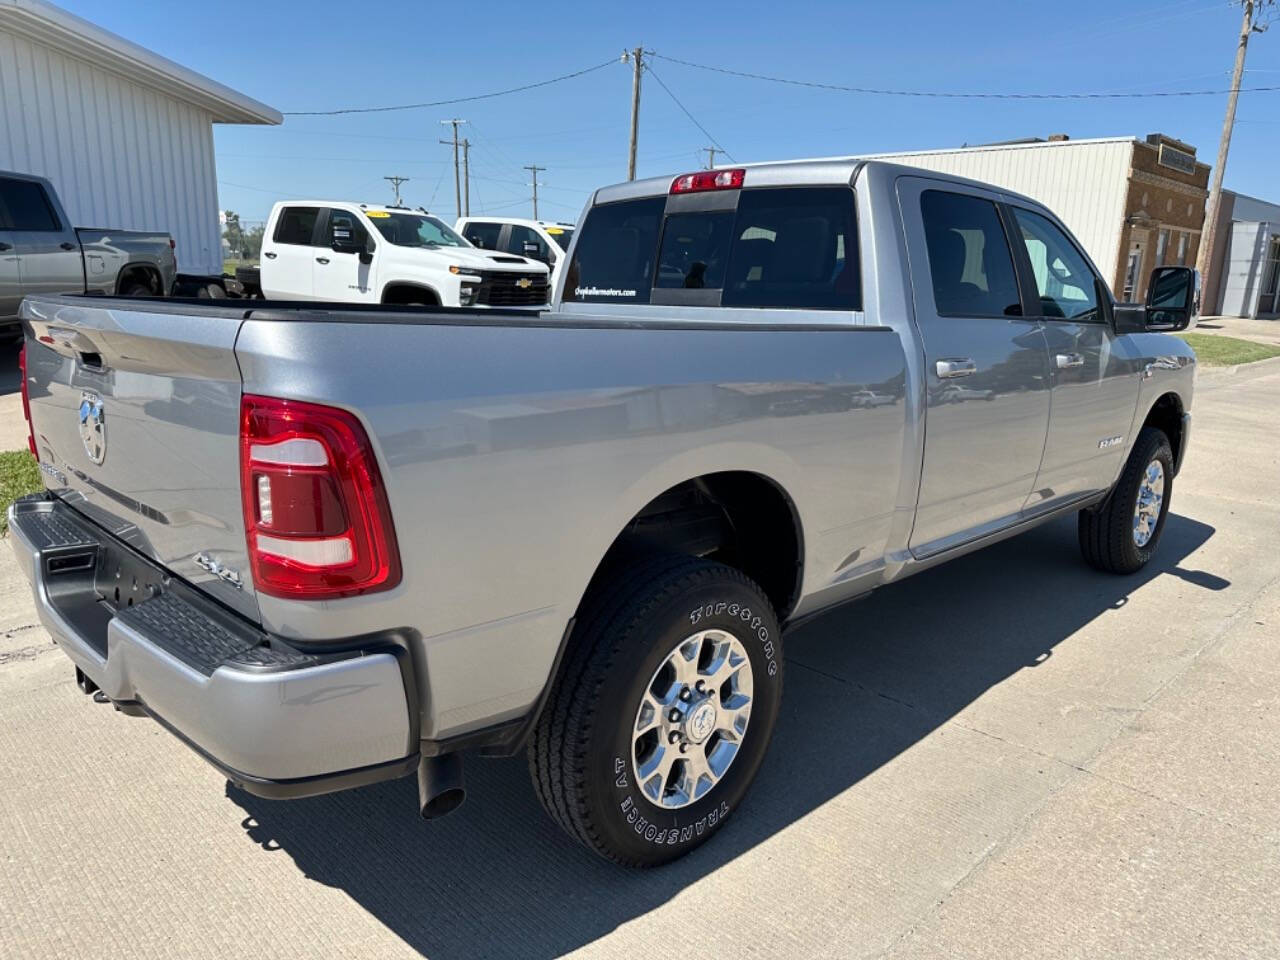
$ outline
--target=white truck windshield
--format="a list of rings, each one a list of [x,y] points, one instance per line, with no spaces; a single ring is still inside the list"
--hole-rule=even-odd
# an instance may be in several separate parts
[[[379,232],[386,240],[398,246],[413,247],[466,247],[471,245],[441,221],[430,215],[381,211],[367,211],[366,214]]]

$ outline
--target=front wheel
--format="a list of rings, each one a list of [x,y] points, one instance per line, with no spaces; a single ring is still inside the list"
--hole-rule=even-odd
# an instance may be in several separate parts
[[[685,854],[717,832],[742,800],[765,755],[779,711],[782,678],[779,627],[769,601],[754,583],[732,567],[696,558],[659,556],[623,568],[586,603],[566,656],[566,666],[534,730],[529,749],[530,770],[538,796],[548,813],[570,835],[608,859],[629,866],[655,866]]]
[[[1080,547],[1086,561],[1097,569],[1118,574],[1130,574],[1142,568],[1153,557],[1164,527],[1172,493],[1173,473],[1173,455],[1167,435],[1158,428],[1144,426],[1116,485],[1107,500],[1097,509],[1080,511],[1078,522]]]

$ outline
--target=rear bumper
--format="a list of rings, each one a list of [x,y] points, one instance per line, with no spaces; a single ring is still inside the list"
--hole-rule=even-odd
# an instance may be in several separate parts
[[[28,498],[14,503],[7,512],[17,561],[31,581],[39,618],[85,678],[86,693],[98,688],[125,712],[149,714],[217,767],[228,779],[252,793],[272,797],[307,796],[413,773],[418,759],[418,708],[408,645],[395,635],[377,635],[311,652],[291,647],[209,600],[55,498]]]

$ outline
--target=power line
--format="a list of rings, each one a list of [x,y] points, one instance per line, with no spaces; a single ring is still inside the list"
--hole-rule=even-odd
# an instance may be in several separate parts
[[[1065,93],[974,93],[943,91],[917,91],[852,86],[784,78],[696,63],[668,56],[650,52],[649,56],[696,69],[737,77],[810,88],[870,95],[924,98],[993,100],[1046,100],[1051,101],[1076,100],[1129,99],[1211,96],[1244,92],[1267,92],[1280,91],[1280,85],[1275,85],[1226,89],[1143,92]]]
[[[553,78],[493,92],[438,101],[407,104],[324,110],[294,111],[282,111],[283,116],[329,116],[351,114],[374,113],[435,107],[490,99],[546,86],[585,75],[617,63],[613,57],[602,63]]]
[[[647,69],[650,74],[689,119],[707,138],[716,147],[717,151],[725,154],[731,162],[736,162],[733,158],[692,114],[674,94],[661,78],[653,69],[651,63]],[[655,58],[658,54],[649,54]]]

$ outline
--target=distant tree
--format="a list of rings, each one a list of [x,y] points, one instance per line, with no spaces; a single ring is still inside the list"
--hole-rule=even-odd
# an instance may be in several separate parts
[[[223,237],[226,241],[233,257],[242,256],[244,237],[240,223],[240,218],[238,214],[228,210],[225,214],[225,223],[223,233]]]
[[[255,260],[259,258],[265,231],[265,224],[258,224],[242,233],[242,258],[248,260]]]

